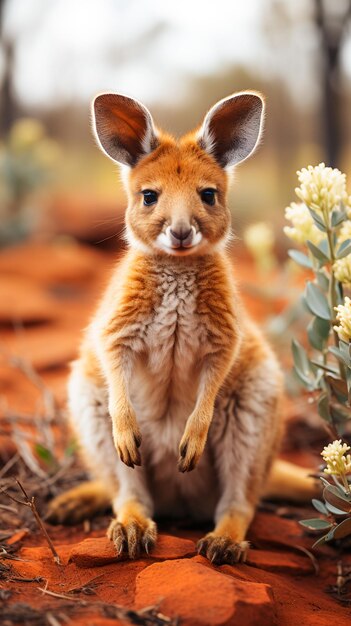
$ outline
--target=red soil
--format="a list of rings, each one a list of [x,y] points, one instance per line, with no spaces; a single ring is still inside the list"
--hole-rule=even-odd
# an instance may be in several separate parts
[[[94,528],[47,527],[61,560],[60,566],[55,563],[42,535],[37,532],[13,529],[12,536],[7,539],[7,550],[22,546],[14,555],[18,560],[4,559],[1,563],[12,566],[11,575],[0,579],[0,624],[16,624],[20,620],[1,620],[8,609],[24,603],[42,611],[49,607],[52,616],[60,621],[60,614],[68,615],[68,624],[102,625],[131,623],[126,619],[111,619],[100,603],[116,604],[128,608],[140,609],[158,603],[159,611],[169,617],[179,617],[183,626],[226,625],[295,626],[297,622],[319,626],[335,623],[341,626],[350,624],[350,611],[325,590],[335,584],[337,563],[340,557],[334,548],[329,547],[313,553],[318,558],[319,574],[305,549],[310,549],[312,539],[304,534],[297,522],[263,510],[257,514],[249,533],[252,547],[245,565],[215,567],[196,554],[195,544],[205,530],[166,526],[161,532],[158,544],[151,554],[135,561],[116,558],[100,524]],[[28,358],[60,405],[64,403],[68,362],[75,356],[81,330],[87,322],[113,262],[113,255],[71,243],[58,246],[33,243],[4,251],[0,257],[0,272],[3,278],[0,288],[0,317],[2,354],[0,364],[1,411],[22,416],[16,427],[33,435],[33,424],[26,425],[26,416],[44,415],[43,394],[28,376],[8,361],[12,355]],[[286,302],[284,294],[279,298],[264,298],[254,290],[258,280],[248,259],[240,257],[240,277],[245,283],[244,295],[252,314],[261,321],[283,309]],[[9,420],[0,418],[0,457],[4,463],[10,459],[16,449]],[[302,453],[292,447],[286,457],[308,464],[318,457],[311,447]],[[294,424],[303,417],[300,403],[289,400],[285,409]],[[65,445],[60,426],[54,426],[58,456]],[[306,511],[284,506],[284,512],[297,518],[306,517]],[[5,512],[0,509],[0,515],[4,514],[1,531],[7,529]],[[77,610],[67,609],[67,601],[77,603]],[[351,564],[350,555],[342,557],[344,565]],[[43,592],[44,588],[62,597],[51,596]]]

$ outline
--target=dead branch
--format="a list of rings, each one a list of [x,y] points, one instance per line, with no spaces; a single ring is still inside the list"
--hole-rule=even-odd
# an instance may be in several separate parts
[[[48,534],[43,522],[40,516],[36,507],[35,500],[34,496],[30,499],[27,493],[22,485],[18,479],[15,480],[21,490],[26,500],[20,500],[15,497],[4,489],[0,492],[5,494],[12,500],[18,504],[29,507],[32,512],[35,519],[37,523],[39,528],[43,534],[54,557],[54,561],[58,564],[60,564],[60,559],[51,539]]]

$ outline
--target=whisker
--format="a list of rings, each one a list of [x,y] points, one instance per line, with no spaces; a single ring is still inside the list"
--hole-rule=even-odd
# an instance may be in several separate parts
[[[116,237],[117,239],[118,237],[118,233],[115,233],[111,235],[104,238],[100,240],[95,242],[95,245],[98,245],[106,241]]]
[[[102,226],[108,224],[112,224],[114,223],[118,225],[119,224],[124,222],[124,216],[118,216],[120,217],[115,217],[107,218],[103,220],[94,220],[94,226]]]

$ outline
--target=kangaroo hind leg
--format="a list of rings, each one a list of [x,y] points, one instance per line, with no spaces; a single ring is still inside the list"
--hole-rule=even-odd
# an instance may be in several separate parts
[[[53,524],[76,524],[80,522],[93,517],[98,514],[107,510],[111,503],[110,494],[102,482],[93,480],[84,482],[77,486],[61,494],[52,500],[49,505],[46,517],[47,521]]]

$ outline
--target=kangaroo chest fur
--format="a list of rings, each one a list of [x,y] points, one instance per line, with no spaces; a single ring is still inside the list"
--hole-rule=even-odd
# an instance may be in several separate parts
[[[143,335],[144,350],[135,363],[130,390],[131,397],[143,438],[143,462],[147,469],[150,490],[153,494],[157,514],[180,516],[190,514],[201,519],[210,517],[214,509],[217,493],[209,449],[204,452],[197,472],[185,475],[177,470],[178,451],[185,424],[195,405],[198,389],[201,360],[206,348],[206,327],[197,312],[198,289],[196,268],[178,270],[172,267],[161,270],[157,277],[157,305],[144,326]],[[207,496],[210,484],[211,497]]]
[[[206,341],[206,331],[196,311],[198,293],[196,268],[185,270],[172,267],[161,270],[157,277],[156,287],[157,295],[157,305],[150,315],[148,320],[143,320],[143,352],[136,360],[130,391],[132,401],[138,416],[138,420],[142,423],[157,421],[169,426],[172,422],[176,443],[173,436],[167,440],[167,448],[177,449],[180,434],[184,428],[185,423],[195,404],[198,385],[200,363]]]

